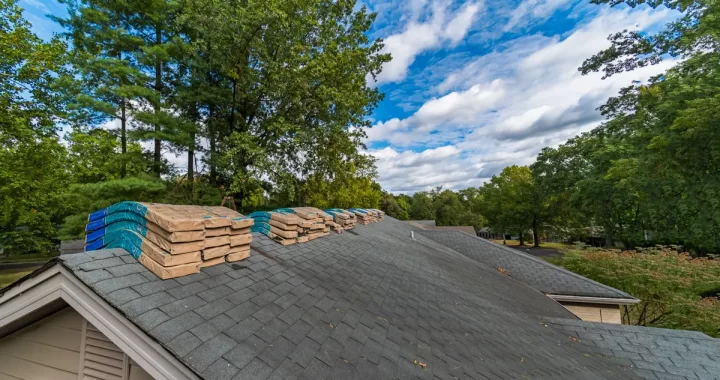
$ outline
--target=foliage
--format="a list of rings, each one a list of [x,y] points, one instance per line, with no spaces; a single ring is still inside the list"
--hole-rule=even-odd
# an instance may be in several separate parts
[[[594,4],[626,5],[633,7],[645,5],[655,8],[664,7],[682,12],[682,16],[677,20],[666,25],[665,29],[653,34],[625,30],[608,36],[612,45],[608,48],[587,59],[579,70],[584,74],[594,71],[602,70],[606,77],[622,72],[658,63],[665,56],[681,57],[686,58],[701,52],[713,51],[717,52],[720,45],[717,32],[720,28],[720,22],[717,17],[720,11],[720,4],[714,0],[590,0]]]
[[[395,218],[401,220],[409,220],[409,215],[406,208],[401,207],[400,204],[401,199],[396,199],[393,195],[388,193],[384,193],[381,200],[380,204],[380,208],[385,211],[387,215]]]
[[[46,43],[30,32],[29,25],[22,17],[20,9],[13,0],[0,0],[0,88],[0,246],[13,253],[25,253],[46,252],[52,249],[56,223],[60,221],[64,211],[59,196],[68,180],[64,170],[67,150],[57,141],[56,124],[64,112],[61,96],[56,92],[55,83],[66,77],[65,62],[65,45],[56,39]]]
[[[532,181],[531,173],[529,167],[508,166],[498,175],[493,177],[481,187],[480,191],[482,195],[482,207],[489,226],[493,231],[502,233],[511,231],[518,233],[527,230],[529,226],[527,218],[530,212],[530,205],[529,200]]]
[[[65,239],[74,239],[82,237],[89,213],[106,207],[118,202],[126,200],[140,200],[148,202],[162,202],[167,193],[166,183],[156,178],[146,177],[127,177],[123,179],[117,179],[94,183],[75,184],[70,187],[63,200],[69,209],[71,215],[66,218],[63,226],[60,231],[60,238]]]
[[[428,192],[416,192],[411,196],[403,194],[395,196],[388,193],[383,194],[379,207],[389,215],[401,220],[435,220],[437,226],[472,226],[477,229],[486,226],[486,220],[481,214],[482,208],[480,191],[476,188],[468,188],[460,191],[444,190],[439,187]]]
[[[417,192],[412,195],[410,206],[409,216],[411,220],[435,220],[435,210],[430,195],[426,192]]]
[[[564,255],[548,259],[552,262],[574,272],[626,292],[641,300],[639,304],[628,306],[623,316],[625,323],[647,326],[681,329],[698,330],[715,337],[720,337],[720,278],[720,261],[703,258],[692,258],[686,253],[679,253],[668,248],[639,251],[624,251],[596,249],[576,249],[564,249]]]

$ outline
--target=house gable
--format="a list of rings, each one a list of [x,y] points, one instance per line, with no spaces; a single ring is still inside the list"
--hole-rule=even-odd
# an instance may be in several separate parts
[[[196,375],[144,332],[136,326],[61,265],[59,260],[48,264],[0,293],[0,338],[9,336],[44,318],[65,306],[69,306],[89,323],[99,332],[128,356],[128,362],[133,362],[140,366],[154,379],[197,379]],[[122,250],[122,255],[128,255]]]

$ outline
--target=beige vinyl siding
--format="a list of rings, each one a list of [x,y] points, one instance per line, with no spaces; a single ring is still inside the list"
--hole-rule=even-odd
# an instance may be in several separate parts
[[[129,376],[128,380],[154,380],[145,370],[132,360],[130,360]]]
[[[31,325],[4,338],[0,339],[0,379],[44,380],[49,379],[66,380],[78,380],[78,375],[82,324],[84,319],[71,308],[67,308]]]
[[[620,324],[622,323],[619,305],[582,303],[560,302],[564,307],[581,319],[587,321]]]
[[[152,380],[152,377],[103,334],[74,310],[69,307],[0,340],[0,380],[96,380]]]

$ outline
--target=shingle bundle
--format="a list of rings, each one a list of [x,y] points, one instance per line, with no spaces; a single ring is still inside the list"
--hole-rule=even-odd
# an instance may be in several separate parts
[[[357,217],[359,223],[365,225],[373,223],[378,221],[377,212],[369,209],[352,208],[347,211],[353,212]]]
[[[325,224],[326,213],[319,209],[310,207],[295,207],[293,208],[286,208],[276,210],[278,211],[297,215],[308,223],[304,233],[308,240],[313,240],[320,237],[329,235],[330,227]],[[327,219],[330,219],[329,215]]]
[[[250,256],[251,230],[253,220],[225,207],[212,207],[130,202],[120,202],[102,210],[90,214],[86,230],[86,251],[108,248],[124,248],[155,274],[164,279],[178,277],[199,272],[200,268],[226,262],[240,261]]]
[[[325,212],[329,214],[333,217],[333,221],[339,225],[345,230],[349,230],[355,227],[357,223],[357,219],[354,213],[349,212],[345,210],[337,208],[325,209]]]
[[[291,213],[274,211],[264,212],[254,212],[248,215],[255,221],[251,231],[263,234],[276,241],[284,245],[294,244],[298,242],[298,238],[301,231],[305,231],[305,227],[309,227],[309,223],[307,223],[296,215]],[[301,240],[307,241],[306,238]]]
[[[324,231],[327,235],[331,229],[332,230],[338,233],[343,233],[344,229],[342,225],[334,221],[334,216],[329,213],[318,208],[310,207],[301,207],[297,208],[292,208],[297,212],[298,208],[302,211],[312,212],[319,216],[317,218],[322,218],[322,222],[325,226]]]

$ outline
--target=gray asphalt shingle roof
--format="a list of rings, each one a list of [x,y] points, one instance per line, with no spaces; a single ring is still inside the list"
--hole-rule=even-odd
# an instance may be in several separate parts
[[[423,236],[411,237],[411,226],[387,217],[385,221],[298,245],[282,246],[255,233],[249,260],[204,268],[201,273],[170,280],[160,280],[120,249],[61,256],[60,261],[88,286],[205,379],[486,379],[531,378],[564,379],[637,378],[632,368],[613,362],[568,338],[566,333],[543,324],[543,319],[574,317],[559,304],[515,279],[503,275]]]
[[[634,367],[639,375],[648,379],[720,379],[720,340],[712,338],[700,332],[695,331],[675,330],[624,325],[617,325],[566,319],[549,319],[548,323],[571,337],[575,337],[574,341],[596,353],[607,357],[621,365]]]
[[[626,293],[583,277],[528,254],[489,241],[478,237],[469,235],[459,231],[444,231],[416,230],[417,233],[435,241],[494,269],[503,268],[509,276],[519,280],[540,291],[547,294],[627,299],[635,299]]]

